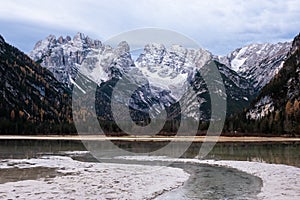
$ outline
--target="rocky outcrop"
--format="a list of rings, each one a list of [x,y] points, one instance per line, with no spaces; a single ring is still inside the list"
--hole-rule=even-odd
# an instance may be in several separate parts
[[[282,67],[283,62],[284,62],[291,47],[291,42],[283,42],[285,43],[269,44],[271,43],[257,44],[251,44],[235,50],[226,56],[219,56],[215,58],[222,63],[226,65],[243,77],[250,81],[253,86],[257,92],[269,82],[278,72]]]

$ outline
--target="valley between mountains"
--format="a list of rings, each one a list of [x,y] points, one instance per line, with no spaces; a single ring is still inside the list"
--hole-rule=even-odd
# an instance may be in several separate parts
[[[5,42],[4,38],[0,36],[0,111],[0,134],[76,134],[76,129],[73,122],[74,112],[72,114],[72,90],[76,87],[82,90],[92,84],[96,85],[96,100],[95,109],[100,126],[107,135],[126,135],[115,122],[111,107],[112,94],[115,86],[121,79],[138,86],[134,93],[125,87],[115,99],[118,103],[128,106],[130,116],[124,116],[123,121],[132,120],[139,126],[147,126],[151,121],[166,112],[166,122],[158,135],[175,135],[180,126],[185,126],[188,121],[198,122],[198,135],[204,134],[212,120],[219,120],[212,118],[210,92],[200,72],[204,68],[210,73],[209,65],[213,63],[217,68],[222,78],[222,83],[216,83],[225,85],[225,93],[218,94],[227,101],[225,124],[223,130],[223,135],[262,135],[266,136],[283,135],[296,136],[300,134],[300,79],[300,35],[296,36],[294,40],[275,44],[251,44],[237,49],[224,56],[214,55],[206,49],[191,49],[176,44],[169,46],[162,44],[150,43],[143,47],[135,60],[129,45],[124,41],[113,47],[86,36],[81,32],[72,37],[58,37],[51,35],[42,40],[38,41],[32,51],[27,55],[18,49]],[[85,110],[76,110],[76,117],[83,121],[89,121],[92,115]],[[192,88],[194,96],[187,96],[188,88]],[[79,77],[84,81],[80,84],[75,80]],[[183,102],[186,106],[180,107],[178,101]],[[130,96],[129,102],[124,96]],[[185,109],[184,116],[181,109]]]

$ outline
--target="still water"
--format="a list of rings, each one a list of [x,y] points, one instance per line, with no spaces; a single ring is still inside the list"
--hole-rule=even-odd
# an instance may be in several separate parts
[[[255,197],[260,191],[262,183],[259,178],[237,170],[223,167],[209,166],[207,165],[175,163],[170,166],[181,168],[188,172],[191,176],[182,188],[167,193],[157,198],[160,199],[251,199],[255,199]],[[206,159],[225,160],[236,160],[253,161],[292,165],[300,168],[300,142],[292,143],[220,143],[216,144],[211,152],[206,157]],[[38,157],[44,155],[65,155],[64,152],[69,151],[86,151],[85,146],[79,141],[58,141],[36,140],[0,140],[0,159],[31,158]],[[22,180],[38,178],[32,175],[49,173],[53,176],[58,175],[53,171],[37,168],[35,172],[10,172],[0,169],[0,184],[4,182]],[[151,150],[156,149],[166,144],[163,143],[145,142],[125,142],[114,142],[115,145],[130,152],[151,152]],[[194,158],[198,154],[201,143],[193,143],[182,156],[185,158]],[[115,156],[113,150],[103,148],[106,150],[101,152],[103,157],[100,162],[120,162],[116,159],[111,158]],[[95,159],[92,155],[87,153],[87,154],[72,155],[72,158],[78,160],[86,162],[99,162],[99,159]],[[160,165],[160,162],[132,161],[121,161],[126,163]],[[105,147],[105,142],[97,142],[97,145],[101,145]],[[175,145],[179,148],[183,143],[179,142]]]

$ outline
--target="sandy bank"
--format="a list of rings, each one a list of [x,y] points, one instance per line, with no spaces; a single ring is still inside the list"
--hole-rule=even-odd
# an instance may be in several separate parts
[[[16,168],[20,169],[31,169],[44,167],[45,168],[55,169],[60,175],[53,177],[42,177],[35,180],[18,180],[21,177],[15,177],[17,181],[0,184],[0,199],[34,199],[38,200],[43,199],[133,199],[151,199],[164,192],[171,190],[180,186],[188,179],[189,175],[181,169],[169,167],[150,166],[138,165],[113,164],[107,163],[93,163],[76,161],[66,156],[44,156],[44,157],[33,159],[16,159],[0,160],[0,170],[4,170]]]

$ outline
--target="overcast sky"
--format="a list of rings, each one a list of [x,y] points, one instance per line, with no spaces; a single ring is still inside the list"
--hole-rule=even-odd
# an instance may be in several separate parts
[[[200,46],[209,50],[215,54],[223,55],[228,53],[234,49],[250,43],[290,41],[300,32],[300,0],[247,0],[132,0],[61,0],[57,1],[53,0],[0,0],[1,4],[0,11],[0,34],[10,43],[16,46],[25,52],[29,52],[37,41],[44,38],[50,34],[58,35],[73,35],[78,32],[82,32],[96,39],[105,40],[122,32],[145,27],[152,27],[168,29],[181,33],[195,40]]]

